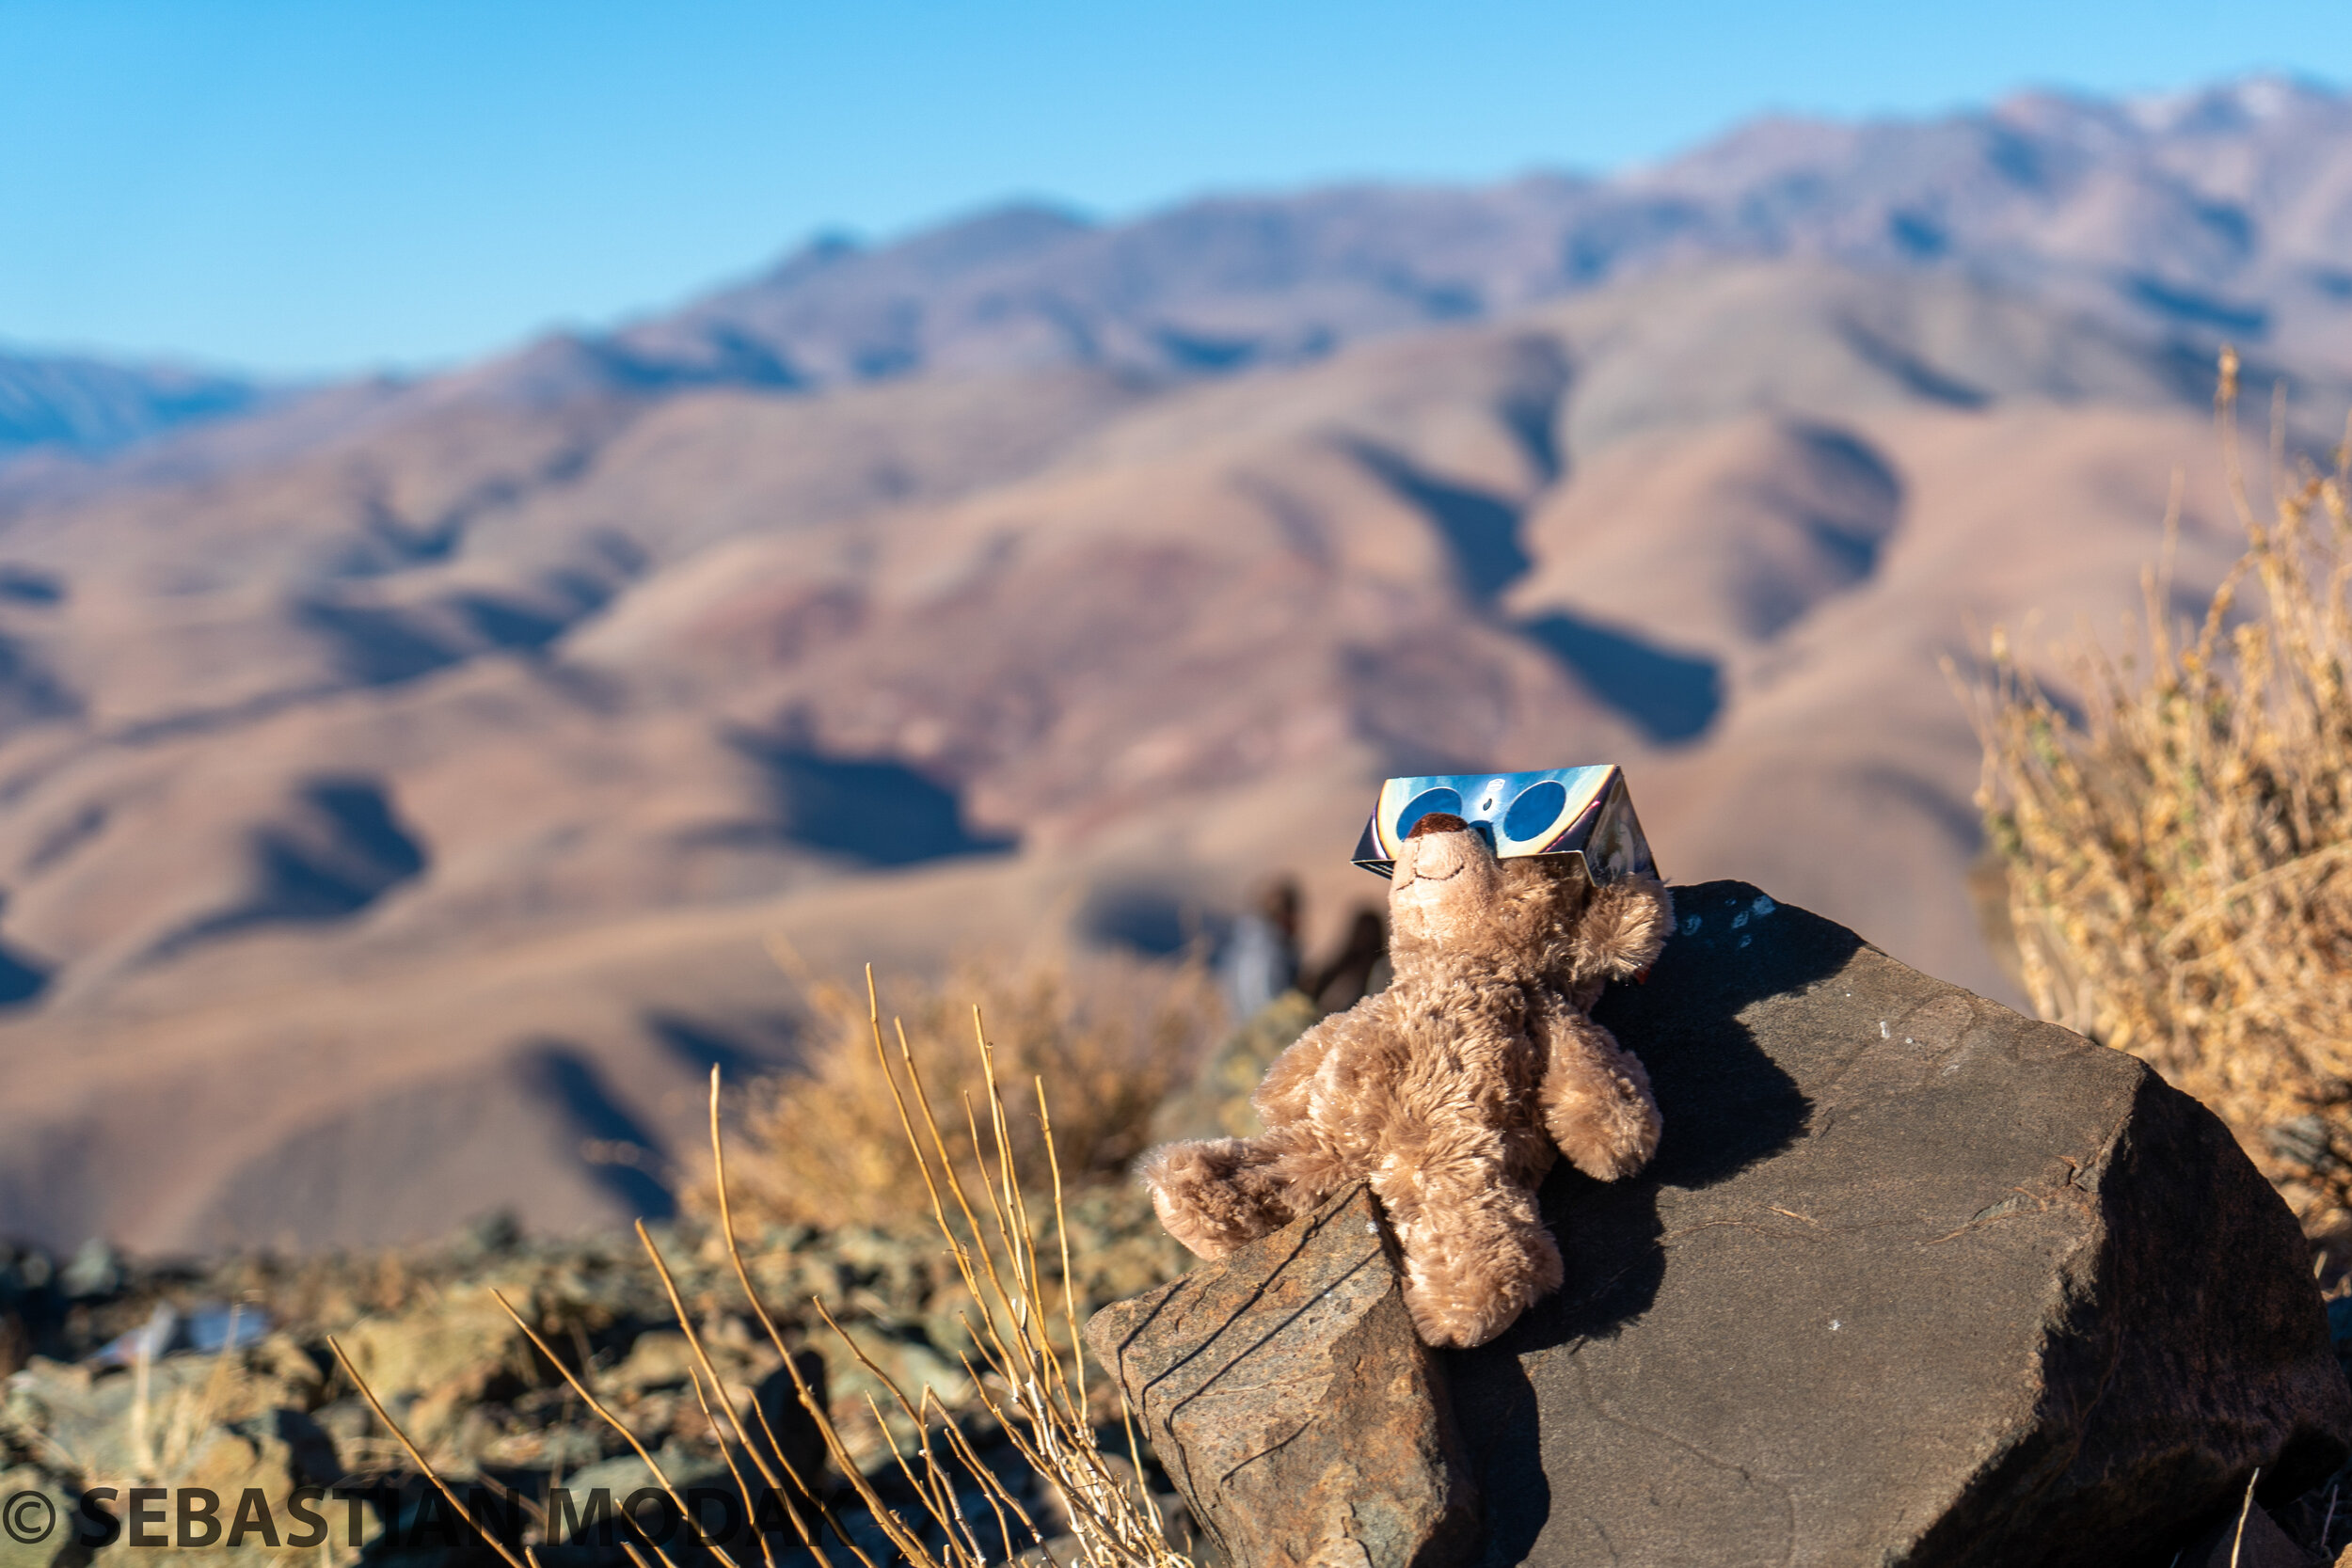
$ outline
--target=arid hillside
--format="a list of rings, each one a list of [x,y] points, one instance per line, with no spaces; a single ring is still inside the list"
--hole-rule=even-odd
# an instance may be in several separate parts
[[[793,1059],[798,998],[765,946],[779,938],[820,974],[1210,943],[1273,874],[1300,879],[1317,947],[1382,887],[1345,861],[1375,781],[1388,773],[1621,761],[1668,874],[1750,879],[1952,980],[2012,999],[1971,902],[1978,749],[1943,672],[1994,624],[2113,630],[2134,610],[2179,474],[2178,591],[2195,603],[2235,552],[2209,420],[2211,346],[2246,338],[2258,388],[2288,372],[2296,447],[2330,443],[2352,399],[2351,308],[2319,262],[2352,221],[2352,116],[2326,91],[2257,82],[2159,105],[2027,100],[1932,126],[1754,127],[1660,171],[1461,194],[1368,190],[1198,206],[1123,227],[1011,213],[870,252],[831,248],[665,317],[426,378],[278,392],[100,460],[105,442],[193,412],[132,381],[23,380],[41,395],[129,398],[77,423],[24,394],[31,454],[0,470],[0,1231],[68,1246],[95,1232],[141,1249],[397,1242],[500,1206],[557,1230],[665,1210],[714,1061],[738,1077]],[[1934,208],[1942,249],[1895,220]]]
[[[1994,619],[2112,623],[2158,545],[2170,475],[2187,465],[2181,582],[2201,588],[2227,557],[2203,409],[2183,395],[2169,349],[1970,285],[1779,263],[1703,269],[1231,379],[1168,385],[1087,368],[926,378],[816,397],[733,388],[536,401],[513,395],[509,366],[406,394],[291,452],[22,509],[5,533],[6,737],[0,748],[10,1091],[0,1110],[0,1209],[11,1228],[66,1242],[99,1230],[139,1247],[389,1241],[501,1202],[559,1228],[661,1206],[663,1161],[691,1148],[701,1073],[788,1058],[794,995],[761,946],[779,934],[822,971],[1032,954],[1070,942],[1164,949],[1206,932],[1277,870],[1303,879],[1321,942],[1379,884],[1344,863],[1373,781],[1392,771],[1624,761],[1665,867],[1679,879],[1740,875],[1857,926],[1908,961],[2004,993],[1967,896],[1976,748],[1936,662]]]

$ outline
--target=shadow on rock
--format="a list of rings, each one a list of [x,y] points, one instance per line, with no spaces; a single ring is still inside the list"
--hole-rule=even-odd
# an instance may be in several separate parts
[[[1792,1145],[1805,1130],[1810,1105],[1793,1079],[1762,1050],[1740,1014],[1766,998],[1802,990],[1837,973],[1862,943],[1853,933],[1827,920],[1762,899],[1771,924],[1759,920],[1757,893],[1742,884],[1712,883],[1675,890],[1677,928],[1645,984],[1611,988],[1594,1014],[1647,1068],[1665,1122],[1659,1153],[1639,1178],[1617,1183],[1598,1182],[1562,1162],[1538,1195],[1544,1214],[1562,1249],[1567,1283],[1487,1347],[1438,1353],[1486,1500],[1489,1561],[1515,1562],[1526,1554],[1550,1513],[1549,1485],[1542,1465],[1537,1396],[1521,1358],[1611,1334],[1649,1308],[1666,1268],[1658,1202],[1661,1189],[1711,1187]]]

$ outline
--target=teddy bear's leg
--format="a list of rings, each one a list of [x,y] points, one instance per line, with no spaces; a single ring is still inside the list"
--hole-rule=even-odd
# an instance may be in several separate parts
[[[1459,1160],[1440,1166],[1396,1160],[1372,1177],[1406,1256],[1405,1300],[1422,1339],[1432,1345],[1476,1346],[1502,1333],[1534,1302],[1559,1287],[1564,1269],[1556,1243],[1541,1220],[1531,1192],[1507,1180],[1499,1158]]]
[[[1663,1126],[1645,1069],[1604,1028],[1563,1006],[1543,1019],[1548,1056],[1540,1094],[1546,1129],[1574,1166],[1596,1179],[1613,1181],[1639,1171],[1654,1154]]]
[[[1223,1139],[1171,1143],[1149,1152],[1136,1169],[1149,1189],[1155,1212],[1167,1231],[1201,1259],[1221,1258],[1235,1246],[1273,1231],[1294,1217],[1289,1183],[1275,1164],[1279,1151],[1276,1139]]]

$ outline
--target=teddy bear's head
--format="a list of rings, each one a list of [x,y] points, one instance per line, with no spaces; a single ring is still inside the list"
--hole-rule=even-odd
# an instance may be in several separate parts
[[[1577,864],[1564,856],[1498,860],[1486,837],[1456,816],[1430,813],[1414,825],[1394,860],[1390,895],[1392,959],[1401,974],[1432,966],[1465,967],[1529,979],[1565,969],[1572,929],[1592,891]]]

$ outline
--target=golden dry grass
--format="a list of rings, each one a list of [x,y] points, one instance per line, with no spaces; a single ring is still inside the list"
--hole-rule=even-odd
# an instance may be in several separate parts
[[[905,985],[884,994],[883,1008],[935,1065],[926,1081],[927,1107],[947,1132],[950,1150],[961,1160],[977,1154],[962,1106],[985,1090],[979,1061],[969,1053],[939,1047],[970,1036],[975,1007],[987,1016],[998,1069],[1009,1082],[1043,1079],[1060,1106],[1055,1132],[1064,1176],[1075,1186],[1120,1180],[1145,1147],[1153,1108],[1188,1077],[1223,1019],[1216,990],[1199,967],[1098,961],[1044,965],[1009,976],[974,966],[944,985]],[[903,1228],[928,1212],[927,1190],[900,1123],[886,1069],[870,1049],[866,992],[801,977],[818,1044],[801,1072],[753,1085],[742,1111],[747,1155],[738,1165],[734,1207],[748,1222]],[[1006,1129],[1015,1166],[1038,1180],[1047,1163],[1035,1111],[1014,1106]],[[707,1188],[693,1201],[707,1212],[712,1196]]]
[[[2339,449],[2332,473],[2289,462],[2274,440],[2268,518],[2248,499],[2235,430],[2236,358],[2225,351],[2217,406],[2227,475],[2248,545],[2197,626],[2172,626],[2164,569],[2143,577],[2148,607],[2136,657],[2112,658],[2086,638],[2069,650],[2081,719],[2051,697],[1998,627],[1991,639],[1992,678],[1972,694],[1986,762],[1979,801],[2007,873],[2007,892],[2025,984],[2041,1014],[2142,1058],[2218,1113],[2312,1228],[2352,1218],[2352,509],[2347,508],[2347,450]]]
[[[898,1420],[877,1423],[912,1434],[890,1442],[891,1466],[915,1501],[895,1507],[861,1467],[755,1290],[741,1252],[721,1125],[719,1069],[712,1069],[709,1106],[713,1198],[723,1246],[747,1305],[791,1375],[801,1406],[864,1513],[880,1529],[893,1556],[915,1568],[984,1568],[1018,1558],[1054,1568],[1191,1568],[1144,1482],[1132,1418],[1123,1420],[1128,1454],[1106,1453],[1097,1440],[1063,1213],[1063,1176],[1043,1079],[1032,1077],[1028,1095],[1009,1096],[998,1051],[977,1008],[971,1014],[973,1099],[960,1107],[965,1152],[956,1153],[956,1126],[931,1113],[938,1088],[929,1084],[901,1028],[889,1048],[868,978],[867,1047],[915,1173],[920,1207],[944,1243],[969,1304],[962,1320],[976,1353],[964,1358],[980,1411],[1053,1492],[1048,1513],[986,1463],[962,1416],[927,1388],[906,1391],[869,1360],[818,1303],[811,1303],[843,1348],[882,1385]],[[642,1221],[636,1229],[693,1353],[692,1385],[752,1518],[761,1491],[806,1500],[784,1515],[818,1568],[879,1568],[825,1498],[820,1477],[796,1473],[750,1388],[729,1385],[712,1360],[663,1255]],[[684,1520],[695,1516],[651,1449],[564,1363],[504,1297],[491,1294],[587,1407],[628,1442]],[[378,1419],[468,1526],[475,1524],[463,1500],[386,1410],[338,1341],[328,1344]],[[723,1568],[775,1568],[772,1544],[761,1536],[756,1556],[712,1538],[702,1543]],[[1041,1170],[1022,1169],[1014,1132],[1023,1101],[1034,1106]],[[631,1515],[645,1548],[626,1544],[638,1568],[678,1568],[675,1557]],[[511,1568],[531,1568],[536,1555],[476,1531]],[[1035,1188],[1043,1203],[1034,1213],[1026,1195]]]

